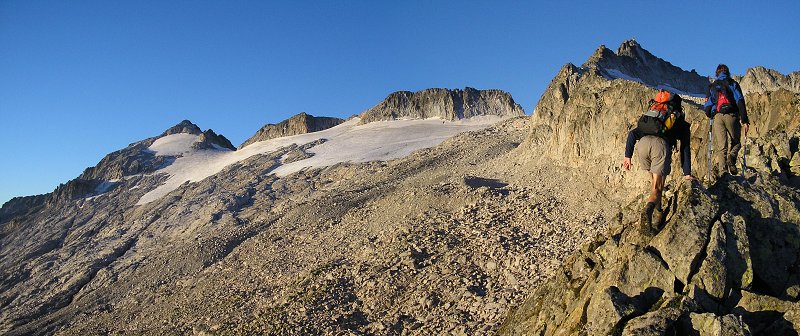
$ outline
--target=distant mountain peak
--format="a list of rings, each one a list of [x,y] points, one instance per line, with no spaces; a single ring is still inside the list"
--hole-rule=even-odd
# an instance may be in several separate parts
[[[645,49],[634,39],[623,41],[615,53],[601,44],[589,59],[581,67],[585,69],[595,69],[603,76],[609,79],[624,79],[638,82],[657,89],[665,89],[682,94],[701,96],[708,84],[708,79],[700,75],[694,70],[686,71],[654,55]]]
[[[184,133],[198,135],[204,132],[197,125],[188,120],[183,120],[176,125],[169,128],[158,137],[162,137],[174,134]]]
[[[227,149],[235,151],[236,149],[228,139],[221,134],[215,133],[212,129],[208,129],[200,134],[197,142],[191,146],[195,149]]]
[[[397,91],[390,94],[382,102],[366,111],[360,115],[361,123],[365,124],[370,122],[401,119],[424,119],[437,117],[442,119],[451,121],[478,116],[490,115],[497,116],[524,116],[524,111],[520,105],[515,102],[509,93],[499,90],[480,90],[469,87],[462,89],[431,88],[415,92],[405,91]]]
[[[747,70],[744,76],[738,79],[745,94],[750,93],[760,93],[774,91],[781,89],[796,93],[800,93],[800,72],[795,72],[785,75],[775,70],[761,66],[757,66]]]
[[[254,136],[244,142],[240,147],[241,148],[256,142],[269,140],[275,138],[321,131],[335,126],[340,124],[345,121],[339,118],[329,117],[316,117],[305,112],[301,112],[277,124],[268,124],[259,129]]]

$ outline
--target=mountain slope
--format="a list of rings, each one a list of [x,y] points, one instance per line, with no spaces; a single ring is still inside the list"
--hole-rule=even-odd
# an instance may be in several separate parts
[[[67,280],[71,270],[59,266],[71,263],[97,272],[76,280],[79,285],[60,309],[32,315],[18,315],[21,299],[34,293],[21,293],[4,312],[4,320],[18,324],[11,334],[34,332],[70,334],[100,333],[184,333],[191,332],[301,334],[356,332],[393,333],[414,329],[421,333],[488,332],[496,328],[505,310],[545,277],[571,249],[601,228],[602,211],[565,200],[567,188],[554,188],[547,174],[519,174],[530,167],[515,166],[512,152],[526,135],[526,120],[514,119],[490,129],[462,134],[433,149],[421,151],[396,161],[338,165],[300,172],[283,177],[267,174],[285,152],[254,156],[201,181],[184,185],[157,201],[116,212],[98,204],[91,218],[78,218],[61,246],[79,253],[43,268],[26,269],[25,263],[15,267],[31,282],[55,271]],[[107,257],[80,250],[87,245],[117,252]],[[74,259],[109,260],[102,264],[86,267]],[[109,197],[135,199],[118,188]],[[46,252],[41,258],[47,260],[54,257]],[[56,226],[73,219],[56,220]]]
[[[381,245],[400,253],[409,246],[392,243],[394,238],[416,223],[410,218],[420,218],[421,209],[437,209],[447,197],[407,199],[410,191],[423,196],[441,182],[429,181],[430,167],[439,166],[439,181],[451,180],[447,189],[468,196],[452,205],[459,210],[480,198],[475,190],[485,179],[448,176],[454,171],[472,172],[476,165],[512,150],[526,133],[524,123],[514,122],[488,133],[477,132],[505,118],[494,116],[480,116],[452,122],[437,120],[402,120],[359,125],[359,119],[319,132],[259,141],[237,151],[199,145],[205,137],[196,126],[183,122],[159,136],[135,144],[104,162],[129,162],[144,154],[154,162],[145,170],[121,172],[113,187],[100,194],[82,194],[6,216],[2,225],[0,317],[3,332],[11,334],[106,332],[151,332],[184,333],[194,328],[210,329],[215,326],[199,323],[201,316],[231,317],[225,329],[248,326],[234,321],[259,321],[267,308],[278,309],[279,299],[299,288],[298,278],[340,258],[351,258],[350,263],[391,265],[396,259],[351,259],[368,251],[370,238],[378,234],[392,239]],[[372,323],[389,326],[405,320],[398,306],[416,307],[419,303],[398,297],[388,308],[362,308],[374,312],[368,323],[359,323],[352,328],[365,329]],[[344,163],[402,158],[417,150],[436,145],[460,132],[475,131],[466,142],[458,142],[437,153],[427,150],[396,163]],[[219,288],[241,288],[244,304],[259,304],[263,309],[231,311],[225,297],[219,297]],[[196,298],[215,303],[211,306],[179,296],[165,299],[173,293],[188,293],[183,284],[201,279],[215,286],[196,289]],[[380,209],[403,204],[395,215],[352,206],[375,202]],[[170,312],[179,313],[173,322],[155,327],[152,322]],[[498,321],[502,305],[491,316],[471,316],[470,321]],[[366,294],[364,301],[383,301],[383,293]],[[346,325],[319,325],[317,330],[343,330]],[[248,281],[260,273],[269,288]],[[266,263],[249,273],[254,256]],[[482,241],[478,236],[473,244],[463,248],[475,252]],[[235,275],[218,268],[223,262],[232,265]],[[411,178],[431,182],[418,188]],[[453,292],[456,282],[439,284]],[[517,292],[504,294],[506,306]],[[114,171],[103,164],[93,172]],[[303,243],[311,235],[316,248]],[[405,185],[399,193],[390,192],[399,184]],[[436,328],[449,328],[457,322],[448,322]],[[374,276],[389,276],[378,268]],[[303,326],[299,315],[292,323]],[[439,311],[437,316],[450,316],[447,311]],[[440,253],[455,256],[448,248]],[[476,256],[469,259],[484,260],[489,257]],[[364,216],[370,216],[376,221],[363,221]],[[451,223],[440,218],[438,225]],[[463,272],[476,270],[465,265]],[[502,196],[493,203],[504,204]],[[341,306],[350,312],[355,307]]]

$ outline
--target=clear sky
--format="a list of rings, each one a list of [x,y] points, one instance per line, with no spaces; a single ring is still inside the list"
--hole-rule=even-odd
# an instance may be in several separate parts
[[[0,204],[15,196],[46,193],[97,163],[103,156],[136,141],[153,136],[184,119],[221,133],[238,146],[266,123],[276,123],[302,111],[318,116],[349,117],[373,106],[395,90],[421,90],[429,87],[496,89],[508,90],[529,115],[551,78],[567,62],[582,64],[601,43],[614,50],[624,41],[633,37],[646,49],[680,67],[710,75],[719,62],[727,63],[735,74],[743,74],[747,68],[762,65],[786,73],[799,70],[800,1],[681,1],[677,2],[617,1],[182,1],[76,1],[0,0]]]

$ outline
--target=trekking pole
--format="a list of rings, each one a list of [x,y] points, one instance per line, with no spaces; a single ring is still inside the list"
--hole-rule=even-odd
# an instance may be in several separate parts
[[[709,123],[709,138],[708,155],[707,176],[707,181],[711,182],[711,169],[712,145],[712,141],[713,133],[712,135],[713,121],[713,117],[711,117]]]
[[[745,133],[745,139],[742,150],[743,154],[742,155],[742,165],[741,176],[743,179],[745,175],[746,165],[746,154],[748,138]]]

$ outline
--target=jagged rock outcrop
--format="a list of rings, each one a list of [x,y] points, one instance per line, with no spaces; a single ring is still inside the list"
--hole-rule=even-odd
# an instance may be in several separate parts
[[[18,214],[37,209],[46,202],[48,194],[44,194],[40,195],[26,196],[12,198],[0,207],[0,224],[4,223],[8,219],[17,216]],[[2,236],[2,231],[0,231],[0,236]]]
[[[333,127],[342,123],[343,119],[331,117],[316,117],[303,112],[294,116],[277,124],[268,124],[258,130],[254,136],[244,142],[239,148],[245,147],[250,144],[260,141],[264,141],[276,138],[320,131]]]
[[[524,111],[520,105],[515,103],[510,94],[499,90],[479,90],[468,87],[463,90],[458,89],[452,90],[440,88],[428,89],[416,92],[400,91],[390,94],[384,101],[364,112],[360,116],[362,124],[377,121],[400,119],[423,119],[436,117],[450,121],[484,115],[503,116],[524,116]]]
[[[737,78],[740,83],[745,94],[758,93],[766,93],[783,89],[795,93],[800,93],[800,72],[795,72],[785,75],[775,70],[759,66],[752,68],[748,69],[744,76]]]
[[[634,40],[629,40],[622,43],[615,54],[602,44],[589,59],[583,64],[582,68],[593,68],[598,70],[602,76],[611,79],[619,78],[638,81],[651,87],[668,89],[675,92],[686,94],[704,94],[709,83],[708,79],[700,75],[694,70],[686,71],[664,60],[653,55]]]
[[[196,125],[186,119],[178,124],[168,129],[159,136],[150,138],[131,144],[126,148],[107,155],[94,167],[87,168],[79,178],[85,180],[117,180],[125,176],[150,173],[163,167],[176,158],[172,156],[159,156],[147,149],[159,138],[175,134],[190,134],[199,136],[198,141],[191,146],[196,149],[222,149],[235,150],[229,140],[210,129],[204,132]]]
[[[193,144],[192,148],[197,150],[208,149],[221,149],[236,150],[236,149],[229,140],[220,134],[216,134],[212,129],[208,129],[200,134],[198,141]]]
[[[637,230],[639,209],[635,207],[620,214],[617,228],[596,239],[566,261],[562,269],[509,316],[501,330],[501,335],[573,335],[577,334],[600,335],[612,334],[631,335],[699,334],[716,335],[720,330],[727,335],[765,335],[782,334],[800,327],[795,323],[800,282],[800,225],[799,193],[768,173],[755,173],[746,183],[734,178],[726,178],[707,190],[695,182],[684,182],[669,201],[662,230],[651,238]],[[772,199],[762,197],[763,193],[773,195]]]

